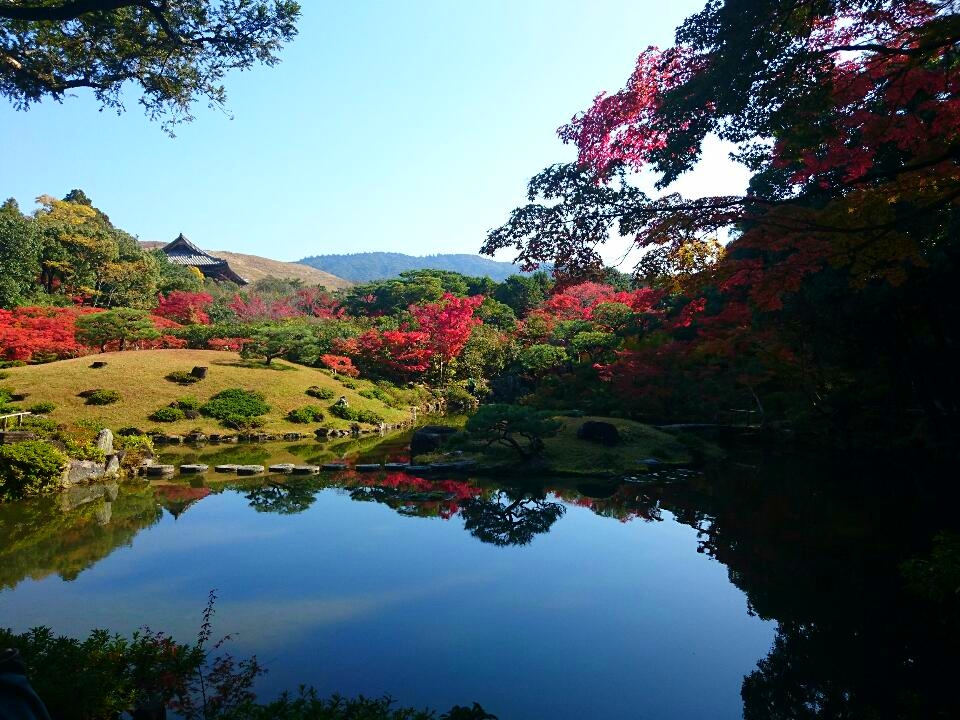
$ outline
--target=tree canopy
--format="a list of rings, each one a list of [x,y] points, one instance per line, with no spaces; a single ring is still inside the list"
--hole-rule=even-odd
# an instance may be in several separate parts
[[[301,6],[289,0],[39,0],[28,2],[1,0],[0,5],[0,94],[22,110],[48,97],[60,101],[74,89],[89,88],[103,107],[124,111],[124,86],[136,86],[140,102],[149,119],[160,119],[168,132],[176,123],[192,120],[192,106],[197,99],[222,108],[227,98],[222,79],[231,70],[246,70],[256,64],[275,65],[284,44],[294,39]]]

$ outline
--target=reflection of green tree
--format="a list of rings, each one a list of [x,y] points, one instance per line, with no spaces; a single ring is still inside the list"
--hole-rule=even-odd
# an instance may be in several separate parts
[[[960,717],[960,699],[954,691],[955,651],[960,645],[960,625],[956,613],[910,591],[900,570],[904,561],[927,547],[930,537],[945,523],[955,523],[941,497],[916,493],[906,476],[924,477],[921,469],[886,468],[870,473],[859,467],[857,474],[870,478],[870,487],[852,488],[850,474],[799,465],[795,458],[776,466],[767,465],[752,478],[740,471],[714,472],[700,482],[662,487],[662,506],[699,531],[701,551],[727,565],[731,581],[745,592],[752,612],[779,623],[774,648],[744,680],[742,691],[745,719],[920,718]]]
[[[316,484],[307,479],[291,478],[282,483],[276,482],[268,482],[248,490],[245,495],[251,506],[258,512],[285,514],[295,514],[305,511],[313,504],[317,490]]]
[[[159,521],[162,511],[150,486],[112,486],[93,486],[75,489],[74,494],[86,501],[74,507],[69,495],[39,498],[0,505],[0,588],[13,588],[25,578],[39,579],[55,574],[69,581],[120,547],[129,544],[137,533]]]
[[[468,499],[461,504],[460,513],[466,529],[475,537],[483,542],[501,546],[529,544],[536,535],[548,532],[552,526],[565,512],[564,506],[555,502],[547,501],[545,495],[514,489],[500,489],[486,497]]]

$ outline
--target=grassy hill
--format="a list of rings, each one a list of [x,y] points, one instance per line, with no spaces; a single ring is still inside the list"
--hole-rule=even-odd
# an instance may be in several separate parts
[[[285,279],[300,279],[307,285],[323,285],[329,290],[341,289],[351,286],[352,282],[343,278],[322,270],[298,263],[276,261],[268,258],[251,255],[218,250],[210,253],[215,256],[222,258],[227,261],[232,269],[251,283],[268,276]]]
[[[468,276],[487,276],[499,283],[507,277],[519,273],[519,268],[511,263],[497,261],[476,255],[464,254],[442,254],[426,256],[413,256],[400,253],[378,252],[314,256],[298,261],[305,265],[325,271],[354,282],[366,282],[394,277],[404,270],[435,269],[455,271]]]
[[[357,393],[371,384],[356,380],[357,390],[346,388],[336,379],[317,369],[276,361],[269,366],[242,360],[237,354],[204,350],[150,350],[102,354],[45,364],[10,369],[8,378],[1,385],[28,396],[21,404],[26,407],[41,401],[53,402],[57,407],[49,418],[64,424],[79,419],[97,420],[114,430],[131,426],[146,430],[157,428],[169,433],[184,434],[197,427],[204,432],[232,432],[221,427],[216,420],[202,417],[170,423],[157,423],[147,419],[153,411],[185,396],[192,396],[204,401],[225,388],[253,389],[263,393],[271,408],[264,431],[271,433],[293,432],[310,433],[318,426],[346,429],[351,423],[329,415],[322,421],[311,424],[294,424],[284,418],[288,411],[309,404],[327,408],[334,400],[319,400],[306,395],[304,390],[313,385],[332,390],[336,397],[345,396],[351,407],[376,411],[390,424],[409,419],[409,412],[394,409],[377,400],[362,397]],[[165,379],[166,374],[178,370],[189,371],[195,366],[207,366],[209,370],[206,379],[190,386],[181,386]],[[115,390],[121,394],[121,402],[106,406],[90,406],[77,394],[90,389]],[[108,362],[103,369],[90,369],[90,363],[95,360]]]
[[[269,276],[284,279],[299,279],[309,286],[322,285],[331,290],[340,289],[352,286],[352,282],[323,270],[299,263],[279,261],[259,256],[218,250],[219,251],[208,251],[211,255],[222,258],[227,261],[232,269],[251,283]],[[141,246],[149,250],[161,248],[168,243],[153,241],[140,241]]]

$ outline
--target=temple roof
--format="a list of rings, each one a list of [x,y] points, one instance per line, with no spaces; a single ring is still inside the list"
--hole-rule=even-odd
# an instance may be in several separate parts
[[[241,285],[247,284],[246,280],[235,273],[229,266],[226,260],[211,255],[193,244],[182,232],[175,240],[164,246],[162,250],[170,262],[177,265],[197,267],[207,276],[231,281]]]

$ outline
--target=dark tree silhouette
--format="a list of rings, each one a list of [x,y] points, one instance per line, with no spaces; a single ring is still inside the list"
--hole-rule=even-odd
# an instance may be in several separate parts
[[[524,491],[504,489],[496,491],[490,498],[477,498],[464,501],[461,505],[460,512],[466,530],[481,541],[499,546],[529,545],[536,535],[548,532],[552,526],[566,511],[560,503],[548,501],[543,494],[535,495]]]

